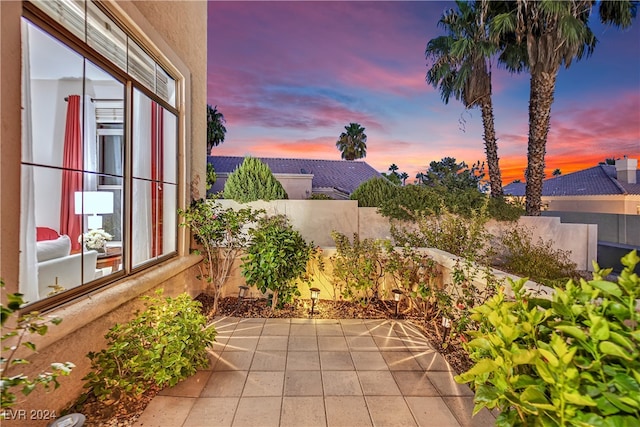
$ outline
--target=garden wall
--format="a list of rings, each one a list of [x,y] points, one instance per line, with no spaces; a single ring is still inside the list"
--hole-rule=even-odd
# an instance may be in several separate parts
[[[322,247],[332,247],[336,244],[331,237],[331,231],[337,231],[351,238],[357,232],[361,239],[370,238],[391,239],[389,220],[378,213],[376,208],[358,208],[356,200],[280,200],[268,202],[261,201],[248,203],[244,205],[231,200],[218,200],[223,206],[235,208],[246,206],[264,209],[270,214],[283,214],[289,217],[293,226],[299,231],[307,241],[313,241],[315,245]],[[553,241],[553,249],[562,249],[571,253],[570,258],[577,265],[577,269],[583,271],[592,271],[592,262],[597,256],[597,224],[575,224],[561,223],[558,217],[521,217],[517,224],[528,228],[535,242],[540,238],[546,241]],[[500,224],[492,220],[487,227],[494,234],[500,233],[512,223]]]
[[[319,269],[317,262],[312,262],[308,272],[312,278],[312,284],[299,283],[298,288],[301,294],[300,299],[310,299],[309,288],[314,286],[320,289],[320,299],[335,300],[341,300],[340,292],[334,287],[332,280],[333,269],[330,257],[336,254],[336,248],[322,248],[322,254],[324,258],[324,270]],[[454,284],[453,273],[455,269],[464,266],[464,260],[452,254],[434,248],[419,248],[415,250],[427,254],[436,262],[438,273],[434,285],[440,287],[446,284]],[[239,286],[247,284],[242,276],[240,267],[241,263],[238,258],[222,291],[222,296],[238,296]],[[485,270],[477,268],[474,264],[470,265],[471,271],[476,270],[476,274],[468,274],[476,288],[481,290],[486,287]],[[381,281],[380,293],[383,299],[392,299],[391,290],[397,287],[391,276],[387,275]],[[504,284],[506,289],[510,289],[509,284],[509,279],[518,281],[519,277],[491,268],[490,272],[496,280]],[[525,287],[543,297],[550,297],[552,289],[527,280]],[[249,289],[246,296],[250,298],[265,298],[265,295],[254,287]]]

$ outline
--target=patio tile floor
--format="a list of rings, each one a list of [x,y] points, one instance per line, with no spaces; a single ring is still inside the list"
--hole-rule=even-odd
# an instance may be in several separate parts
[[[410,426],[431,427],[477,427],[494,426],[494,415],[485,409],[472,417],[473,394],[467,386],[455,383],[450,367],[411,324],[400,321],[386,320],[245,319],[224,317],[215,320],[218,337],[210,358],[211,366],[173,387],[163,390],[151,402],[136,423],[136,427],[216,427],[220,426],[281,427],[289,426],[304,427]]]

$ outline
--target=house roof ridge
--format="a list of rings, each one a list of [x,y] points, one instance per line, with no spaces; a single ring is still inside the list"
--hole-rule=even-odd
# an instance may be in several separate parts
[[[626,189],[626,188],[621,185],[617,178],[613,178],[613,176],[609,175],[605,169],[604,168],[605,165],[598,165],[610,181],[621,191],[623,195],[625,195],[629,194]]]
[[[207,157],[230,158],[239,158],[252,157],[260,159],[281,160],[311,161],[334,162],[349,162],[367,164],[365,160],[361,159],[355,160],[350,161],[342,159],[315,159],[305,158],[283,157],[276,157],[256,156],[248,155],[244,156],[240,155],[210,155]]]

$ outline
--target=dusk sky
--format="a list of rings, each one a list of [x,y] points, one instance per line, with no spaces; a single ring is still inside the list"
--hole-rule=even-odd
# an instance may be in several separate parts
[[[448,156],[469,164],[485,159],[480,109],[467,110],[454,98],[445,106],[438,91],[425,82],[427,67],[424,52],[429,40],[445,33],[437,24],[444,10],[454,6],[453,2],[391,1],[387,2],[339,1],[322,2],[300,1],[210,1],[208,27],[208,103],[225,115],[227,132],[225,142],[211,151],[213,155],[302,158],[337,160],[341,158],[335,144],[345,125],[355,121],[364,127],[367,138],[367,154],[364,160],[380,172],[386,172],[390,164],[395,163],[413,179],[418,172],[426,170],[430,162]],[[596,12],[591,26],[599,42],[592,56],[574,63],[558,75],[546,156],[547,177],[556,167],[565,173],[593,166],[608,157],[640,157],[640,21],[636,17],[632,29],[622,30],[601,26]],[[529,74],[512,75],[494,64],[492,76],[495,122],[503,184],[523,178],[527,155],[529,84]]]

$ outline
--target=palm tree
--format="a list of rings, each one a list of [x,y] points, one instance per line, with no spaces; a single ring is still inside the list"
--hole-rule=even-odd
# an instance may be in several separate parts
[[[560,169],[558,168],[556,168],[552,173],[553,176],[556,177],[561,175],[562,173]]]
[[[345,127],[346,132],[343,132],[336,143],[336,147],[340,150],[342,159],[348,160],[350,161],[366,157],[366,142],[367,138],[364,127],[357,123],[351,123]]]
[[[402,178],[402,184],[403,186],[406,185],[406,181],[409,177],[409,176],[407,172],[402,172],[400,175],[401,180]]]
[[[388,170],[392,172],[390,173],[394,173],[399,170],[399,167],[394,163],[390,165]]]
[[[438,24],[447,31],[447,35],[438,37],[429,41],[425,53],[426,58],[432,64],[426,75],[426,81],[440,90],[442,100],[447,104],[451,96],[463,103],[466,108],[480,107],[484,131],[484,140],[492,197],[501,197],[503,193],[494,123],[494,118],[491,94],[491,68],[489,60],[498,50],[498,44],[489,40],[488,29],[486,21],[488,14],[488,4],[486,0],[473,3],[457,0],[457,10],[451,9],[445,12]]]
[[[207,155],[210,155],[212,148],[224,142],[225,136],[227,131],[224,125],[225,121],[224,115],[217,110],[217,105],[213,108],[209,105],[207,105]]]
[[[561,65],[568,69],[572,61],[587,57],[593,52],[597,41],[588,24],[588,19],[596,2],[592,0],[540,1],[517,0],[516,2],[505,3],[510,9],[493,17],[491,28],[492,37],[504,39],[509,36],[526,51],[526,60],[524,64],[516,64],[512,71],[517,70],[519,65],[524,65],[530,73],[529,129],[528,150],[528,160],[526,178],[526,215],[540,215],[542,190],[544,174],[546,145],[557,74]],[[632,19],[636,14],[636,5],[634,1],[624,0],[620,1],[601,1],[599,10],[602,23],[624,28],[630,26]],[[513,65],[506,62],[507,68]]]

